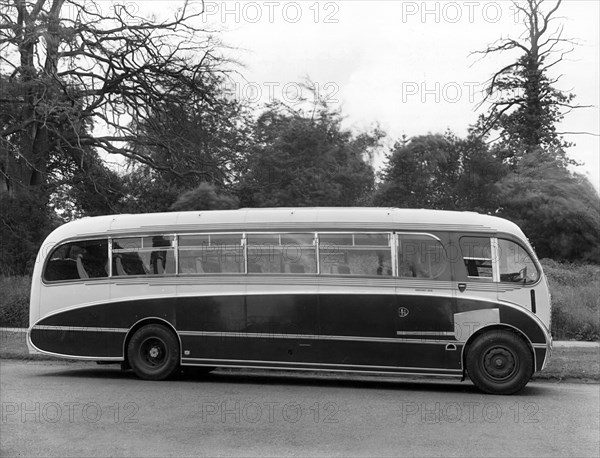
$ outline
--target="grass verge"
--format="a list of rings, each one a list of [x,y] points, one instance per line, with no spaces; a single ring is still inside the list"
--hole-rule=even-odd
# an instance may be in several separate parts
[[[552,353],[549,365],[542,371],[534,375],[533,380],[564,381],[577,381],[586,383],[591,382],[600,382],[600,347],[591,348],[583,347],[554,347]]]
[[[600,296],[598,292],[600,288],[600,266],[579,264],[561,263],[547,259],[541,261],[546,275],[548,279],[550,291],[552,296],[552,315],[551,332],[555,340],[572,340],[595,341],[600,340]]]

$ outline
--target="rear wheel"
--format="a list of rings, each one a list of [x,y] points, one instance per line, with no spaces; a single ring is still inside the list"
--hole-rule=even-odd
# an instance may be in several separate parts
[[[469,377],[480,390],[492,394],[512,394],[518,392],[528,383],[534,370],[534,364],[532,352],[523,340],[514,333],[507,331],[492,331],[484,334],[476,339],[468,349],[466,360],[466,367]]]
[[[143,379],[150,380],[162,380],[167,378],[174,374],[179,367],[179,344],[175,335],[169,330],[161,325],[151,324],[143,327],[136,331],[129,343],[128,348],[128,360],[131,367],[137,376]]]

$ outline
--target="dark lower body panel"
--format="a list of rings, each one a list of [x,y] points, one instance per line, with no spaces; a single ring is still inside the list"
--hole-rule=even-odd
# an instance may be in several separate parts
[[[330,295],[276,294],[278,295],[178,297],[115,302],[69,310],[44,318],[32,327],[29,338],[35,348],[54,355],[82,359],[116,361],[126,359],[126,337],[134,326],[147,318],[162,322],[176,332],[181,343],[181,363],[187,365],[246,367],[267,367],[314,370],[335,370],[448,375],[461,375],[464,342],[458,341],[453,334],[453,306],[447,297],[379,295]],[[536,370],[541,369],[547,353],[544,340],[526,315],[498,304],[472,301],[461,305],[460,311],[496,307],[518,329],[533,328],[528,337],[535,344]],[[410,309],[409,317],[399,318],[398,302],[401,298],[401,305]]]

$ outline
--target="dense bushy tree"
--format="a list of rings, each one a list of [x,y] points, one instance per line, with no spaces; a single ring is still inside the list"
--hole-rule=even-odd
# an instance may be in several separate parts
[[[496,183],[510,173],[509,167],[503,161],[500,156],[494,153],[480,136],[471,133],[464,139],[451,135],[452,143],[457,152],[461,164],[459,176],[454,193],[458,203],[456,208],[460,210],[467,210],[493,214],[500,206],[497,190]]]
[[[5,194],[0,195],[0,275],[23,275],[30,274],[33,268],[37,253],[44,238],[59,222],[57,217],[43,202],[43,198],[35,193],[30,193],[17,200],[12,198]]]
[[[224,209],[234,209],[239,207],[239,199],[235,196],[229,195],[219,191],[215,186],[208,183],[201,183],[198,187],[188,191],[179,196],[175,203],[171,205],[170,210],[177,211],[209,210]]]
[[[534,245],[539,256],[562,260],[582,260],[600,263],[600,198],[590,182],[583,176],[569,171],[563,164],[542,154],[531,154],[523,158],[515,172],[507,175],[496,183],[496,193],[501,206],[498,210],[498,214],[515,222],[523,229]]]
[[[401,207],[424,208],[439,208],[443,205],[438,201],[441,194],[444,199],[452,200],[451,194],[454,187],[448,183],[456,180],[456,172],[459,165],[455,150],[447,137],[440,135],[417,136],[409,141],[404,140],[396,143],[388,159],[386,167],[381,173],[382,183],[374,199],[375,203],[379,205],[391,205]],[[450,208],[454,205],[449,203]]]
[[[373,170],[367,161],[373,148],[377,147],[382,134],[377,130],[356,136],[341,127],[341,117],[339,113],[328,108],[326,104],[318,102],[312,111],[305,112],[301,109],[293,109],[280,102],[274,102],[257,120],[253,135],[254,144],[249,148],[245,171],[241,176],[239,188],[240,201],[243,206],[347,206],[365,204],[374,184]]]
[[[237,181],[240,165],[250,142],[252,121],[249,108],[236,99],[229,97],[223,90],[225,78],[207,75],[205,82],[205,90],[201,93],[184,88],[173,89],[174,97],[165,99],[153,108],[146,119],[137,122],[133,128],[138,136],[147,139],[144,145],[131,145],[136,152],[150,159],[152,166],[144,164],[145,167],[155,170],[163,180],[183,192],[197,187],[202,183],[210,183],[220,188],[230,186]]]
[[[94,151],[81,151],[69,157],[64,157],[61,163],[56,165],[51,162],[48,167],[54,171],[49,177],[47,185],[52,191],[50,198],[50,206],[63,220],[68,221],[78,217],[118,213],[121,209],[122,202],[125,191],[125,185],[123,177],[106,165]]]
[[[380,176],[381,182],[373,198],[374,204],[414,208],[427,208],[453,210],[475,210],[485,212],[493,212],[498,204],[494,198],[495,189],[493,184],[507,172],[500,161],[491,154],[487,146],[478,137],[470,136],[466,139],[460,139],[449,131],[445,135],[433,134],[415,137],[409,140],[405,139],[396,143]]]
[[[146,166],[132,166],[123,177],[123,182],[124,192],[119,205],[119,213],[150,213],[168,211],[169,207],[176,201],[181,192],[179,187],[165,179],[163,175],[157,171]]]

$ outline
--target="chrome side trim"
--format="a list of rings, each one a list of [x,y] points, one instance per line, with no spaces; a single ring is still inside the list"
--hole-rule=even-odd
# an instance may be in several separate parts
[[[441,369],[417,367],[391,366],[360,365],[348,364],[320,363],[289,362],[281,361],[249,360],[222,359],[204,358],[183,358],[187,360],[191,360],[216,363],[212,365],[218,365],[217,362],[225,362],[228,366],[230,362],[234,364],[243,363],[265,364],[272,365],[280,365],[278,366],[272,366],[278,369],[287,368],[286,366],[311,366],[350,368],[361,368],[386,369],[394,369],[410,371],[429,371],[429,373],[435,373],[436,371],[459,374],[463,371],[460,369]],[[242,367],[255,367],[242,364]],[[303,370],[311,370],[311,367],[307,368],[303,368]],[[321,369],[325,371],[329,369]]]
[[[381,370],[360,370],[360,371],[349,369],[317,368],[319,367],[308,368],[261,365],[254,366],[248,365],[226,364],[217,364],[208,360],[205,364],[186,362],[181,364],[184,366],[191,366],[212,367],[214,366],[221,367],[247,369],[290,370],[288,371],[309,372],[329,372],[344,373],[353,372],[358,375],[363,374],[407,375],[432,376],[442,377],[455,378],[461,378],[461,371],[457,369],[455,373],[446,374],[428,371],[430,372],[422,371],[424,372],[405,370],[407,371]]]
[[[119,332],[124,333],[128,332],[128,328],[120,328],[98,327],[90,327],[68,326],[61,326],[39,325],[34,325],[31,330],[45,330],[66,331],[89,332]]]
[[[450,341],[447,339],[443,340],[427,339],[414,339],[396,338],[333,335],[292,334],[262,333],[231,332],[209,331],[178,331],[179,336],[200,337],[250,338],[277,339],[319,340],[338,341],[351,341],[366,342],[389,343],[407,343],[438,344],[445,345]],[[411,333],[414,335],[419,333]]]
[[[456,332],[452,331],[397,331],[396,334],[400,336],[408,335],[412,335],[417,336],[417,335],[430,336],[450,336],[454,337]]]

